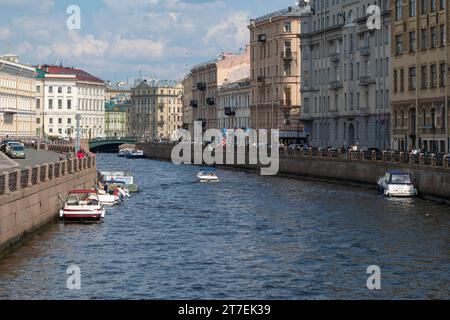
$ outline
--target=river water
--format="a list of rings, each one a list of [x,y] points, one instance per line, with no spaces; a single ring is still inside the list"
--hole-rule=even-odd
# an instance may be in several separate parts
[[[99,169],[132,169],[142,190],[122,205],[108,210],[104,223],[97,225],[73,225],[55,224],[0,261],[0,298],[5,299],[229,299],[414,299],[448,299],[450,292],[450,206],[418,199],[410,200],[384,199],[372,188],[272,177],[262,177],[252,173],[223,170],[217,172],[222,181],[218,184],[201,184],[194,182],[198,167],[177,165],[150,160],[124,160],[113,155],[101,154],[98,159]],[[381,268],[381,290],[367,290],[367,267],[375,264]],[[78,265],[81,271],[81,290],[68,290],[66,269],[71,265]]]

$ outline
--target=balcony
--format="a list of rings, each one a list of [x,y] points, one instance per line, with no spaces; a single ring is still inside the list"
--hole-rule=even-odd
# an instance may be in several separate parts
[[[328,57],[330,57],[330,61],[334,63],[338,63],[340,60],[340,53],[333,53]]]
[[[375,79],[374,79],[370,76],[361,76],[359,80],[360,80],[360,81],[359,85],[362,86],[369,86],[376,83]]]
[[[224,109],[225,115],[230,116],[234,116],[236,115],[236,111],[235,108],[227,107],[225,108]]]
[[[359,51],[361,55],[362,56],[369,56],[370,54],[370,48],[369,46],[365,46],[360,48],[359,47]]]
[[[207,85],[206,87],[206,83],[202,82],[198,82],[200,83],[197,83],[197,90],[204,91],[206,91]]]
[[[290,100],[280,100],[280,106],[283,107],[291,107],[292,105],[292,101]]]
[[[265,34],[262,34],[258,35],[258,42],[263,43],[265,43],[267,40],[267,35]]]
[[[267,79],[263,76],[258,76],[257,78],[257,82],[260,83],[265,83],[265,79]]]
[[[207,105],[210,105],[211,106],[215,104],[215,99],[211,97],[207,98],[206,101]]]
[[[335,81],[330,81],[328,86],[329,90],[338,90],[343,87],[342,82],[338,80],[333,80]]]
[[[198,103],[197,100],[191,100],[190,102],[190,106],[194,108],[197,108],[198,107]]]
[[[305,87],[301,87],[301,92],[312,92],[319,91],[319,88],[312,86],[303,86]]]
[[[294,59],[295,52],[293,52],[293,51],[289,49],[289,50],[282,51],[281,54],[281,58],[285,60],[289,61]]]

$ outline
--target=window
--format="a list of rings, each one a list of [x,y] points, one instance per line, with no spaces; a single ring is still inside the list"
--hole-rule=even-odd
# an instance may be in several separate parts
[[[36,109],[40,109],[40,99],[36,99]]]
[[[416,50],[416,35],[415,31],[413,31],[409,33],[409,38],[410,52],[415,52]]]
[[[53,87],[51,86],[49,86],[48,91],[49,89],[49,93],[53,93]]]
[[[427,0],[421,0],[421,14],[426,14],[427,12]]]
[[[62,109],[63,103],[62,99],[58,99],[58,109]]]
[[[36,120],[36,124],[40,124],[40,120],[42,119],[38,118]]]
[[[70,94],[72,93],[72,88],[70,87],[67,88],[67,93]]]
[[[40,86],[36,86],[36,92],[39,93],[41,92],[41,87]]]
[[[62,124],[62,118],[58,118],[58,124]]]
[[[53,124],[53,118],[49,118],[49,124]]]
[[[445,8],[445,0],[439,0],[439,9],[442,10]]]
[[[67,124],[70,125],[71,125],[71,118],[68,118],[67,120]]]
[[[291,32],[292,30],[291,22],[289,21],[290,22],[285,22],[284,29],[285,32]]]
[[[445,67],[446,67],[445,63],[441,63],[440,66],[440,87],[444,87],[446,82],[446,72]]]
[[[403,52],[403,42],[402,35],[397,35],[395,36],[396,44],[396,54],[399,55]]]
[[[436,28],[437,27],[431,27],[431,45],[430,43],[431,48],[435,48],[437,45]]]
[[[397,92],[398,90],[398,77],[397,70],[394,70],[394,75],[393,82],[394,88],[394,92]]]
[[[430,66],[430,84],[431,88],[437,87],[436,86],[436,65],[434,64]]]
[[[410,69],[409,67],[409,90],[415,90],[416,88],[416,69],[415,67],[411,67]]]
[[[426,49],[428,45],[427,32],[427,28],[426,30],[425,28],[421,30],[421,49]]]
[[[409,17],[414,17],[416,14],[416,0],[409,0]]]
[[[396,8],[395,15],[396,21],[402,20],[403,16],[402,8],[403,2],[403,0],[396,0],[395,7]]]
[[[430,0],[430,10],[431,12],[435,12],[436,10],[436,0]]]
[[[62,93],[63,90],[62,87],[58,87],[58,93]]]
[[[402,68],[400,71],[400,92],[403,92],[404,90],[404,71]]]
[[[53,108],[53,99],[49,99],[48,102],[48,107],[51,111]]]
[[[445,25],[441,25],[440,28],[440,46],[443,47],[445,46]]]
[[[421,69],[421,87],[422,89],[426,89],[428,85],[427,72],[427,66],[422,66]]]
[[[70,99],[68,99],[67,102],[67,109],[71,110],[70,109],[72,108],[72,104]]]

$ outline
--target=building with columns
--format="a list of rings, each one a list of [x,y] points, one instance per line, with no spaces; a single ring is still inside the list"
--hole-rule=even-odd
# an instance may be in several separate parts
[[[36,137],[35,89],[35,68],[20,63],[18,57],[13,55],[0,56],[0,137],[4,138],[7,136],[12,137],[23,138]]]
[[[303,29],[300,36],[302,56],[302,75],[301,88],[303,111],[301,118],[310,128],[310,142],[316,147],[335,147],[357,145],[361,148],[366,147],[388,148],[390,144],[389,134],[390,130],[390,38],[390,1],[383,0],[376,3],[364,0],[326,2],[319,0],[311,0],[311,13],[302,20]],[[381,6],[380,29],[369,27],[367,10],[371,3]]]
[[[449,108],[449,100],[450,88],[448,76],[450,56],[449,37],[450,13],[448,0],[420,1],[392,0],[391,34],[392,49],[391,79],[392,95],[391,103],[392,121],[392,147],[397,150],[407,150],[412,147],[421,147],[426,151],[436,153],[441,152],[448,153],[450,149]]]

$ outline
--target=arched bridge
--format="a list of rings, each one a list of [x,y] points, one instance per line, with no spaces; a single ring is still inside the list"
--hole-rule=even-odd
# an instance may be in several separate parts
[[[125,144],[136,144],[138,140],[134,137],[126,137],[122,138],[118,137],[111,137],[107,138],[99,138],[93,139],[89,141],[89,148],[91,152],[118,152],[119,150],[119,146]]]

